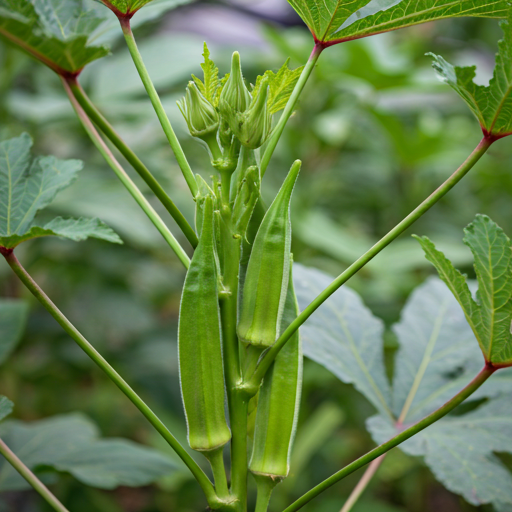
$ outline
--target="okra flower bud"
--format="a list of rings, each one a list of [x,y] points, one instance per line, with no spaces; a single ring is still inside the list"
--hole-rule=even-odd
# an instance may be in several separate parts
[[[230,75],[222,90],[219,101],[219,108],[222,116],[227,120],[229,125],[231,125],[231,118],[237,114],[245,112],[251,103],[251,95],[245,84],[242,73],[240,60],[240,56],[238,52],[234,52],[232,58]]]
[[[219,125],[219,116],[215,108],[201,93],[194,82],[190,81],[187,88],[185,97],[177,104],[187,123],[190,132],[192,136],[204,139],[217,132]]]

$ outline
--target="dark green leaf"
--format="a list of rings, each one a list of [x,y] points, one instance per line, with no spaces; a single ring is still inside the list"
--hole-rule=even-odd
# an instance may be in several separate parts
[[[88,41],[90,34],[102,23],[103,18],[97,17],[94,11],[86,11],[82,0],[0,0],[0,34],[47,65],[59,74],[77,74],[86,64],[108,54],[108,49],[100,46],[89,46]]]
[[[345,286],[334,293],[305,323],[300,330],[303,342],[304,355],[324,366],[344,382],[351,383],[368,398],[378,411],[388,417],[392,418],[390,389],[385,373],[383,357],[383,326],[381,321],[372,315],[371,311],[365,307],[361,299],[353,290]],[[334,279],[320,271],[295,264],[293,276],[297,299],[302,310]]]
[[[445,61],[442,57],[431,54],[434,58],[433,66],[441,78],[455,90],[467,104],[477,118],[484,132],[497,136],[509,135],[512,131],[512,29],[510,19],[500,24],[505,36],[499,43],[499,51],[496,57],[496,64],[493,76],[488,86],[478,85],[474,82],[476,66],[464,67],[455,67]]]
[[[506,17],[508,6],[505,0],[458,0],[454,1],[446,0],[415,0],[411,2],[407,0],[351,0],[347,2],[340,0],[288,0],[310,29],[316,40],[332,44],[368,36],[430,21],[454,17],[472,16],[502,18]]]
[[[15,421],[5,422],[0,429],[2,437],[8,445],[32,471],[44,467],[71,474],[85,484],[106,489],[112,489],[120,485],[135,486],[146,485],[176,469],[173,462],[155,450],[138,445],[130,441],[119,439],[99,439],[98,429],[91,421],[80,415],[64,415],[30,423]],[[23,478],[4,461],[0,461],[0,491],[25,489],[29,487]]]
[[[12,351],[20,340],[24,331],[28,315],[28,304],[22,300],[6,299],[0,299],[0,364],[2,364],[9,356]]]
[[[10,415],[13,409],[14,405],[11,401],[4,396],[0,396],[0,421],[7,417],[9,415]]]

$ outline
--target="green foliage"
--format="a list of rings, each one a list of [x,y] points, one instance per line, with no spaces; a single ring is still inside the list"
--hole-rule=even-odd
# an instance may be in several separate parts
[[[500,0],[458,0],[454,2],[447,0],[443,0],[435,2],[431,0],[423,0],[411,2],[404,0],[382,4],[377,1],[357,0],[347,3],[340,0],[288,0],[309,28],[317,40],[328,43],[335,43],[369,36],[430,21],[454,17],[472,16],[483,17],[505,17],[508,9],[507,2]]]
[[[0,34],[16,44],[60,74],[76,74],[87,64],[108,54],[108,49],[101,46],[89,46],[89,37],[96,28],[102,23],[103,19],[97,16],[94,11],[86,11],[83,0],[43,0],[39,1],[29,0],[0,0]]]
[[[0,342],[0,365],[5,362],[22,337],[26,325],[28,314],[28,305],[25,301],[13,299],[0,299],[0,331],[1,335]]]
[[[487,86],[475,84],[474,79],[476,66],[462,67],[455,67],[445,61],[442,57],[433,55],[434,59],[433,65],[440,77],[454,89],[467,104],[478,120],[484,133],[500,137],[512,133],[512,36],[511,13],[508,19],[500,24],[505,36],[499,43],[499,51],[496,57],[496,64],[492,78]]]
[[[11,414],[13,409],[14,405],[11,401],[4,396],[0,396],[0,421],[1,421]]]
[[[140,9],[153,0],[99,0],[114,11],[118,11],[123,14],[132,14]]]
[[[201,65],[203,72],[203,82],[193,74],[192,77],[198,88],[203,95],[212,105],[217,107],[220,93],[219,88],[220,84],[218,68],[210,58],[210,52],[206,42],[204,42],[203,53],[204,61]]]
[[[50,236],[58,236],[77,241],[92,237],[116,243],[122,243],[119,237],[107,226],[98,219],[63,219],[59,217],[41,227],[33,224],[34,218],[39,211],[49,205],[60,191],[70,186],[76,178],[83,165],[79,160],[60,160],[52,156],[38,157],[32,160],[30,153],[32,139],[26,133],[18,137],[0,143],[0,245],[6,248],[12,248],[23,242],[37,237]]]
[[[2,423],[0,430],[1,437],[14,453],[18,455],[29,468],[36,472],[40,469],[69,473],[84,484],[104,489],[112,489],[121,485],[130,486],[146,485],[172,472],[176,466],[171,460],[157,451],[123,439],[100,439],[97,426],[83,415],[69,414],[29,423],[13,420]],[[28,489],[30,485],[3,459],[0,463],[0,491]]]
[[[498,365],[512,365],[512,335],[511,331],[512,311],[512,256],[510,240],[501,229],[488,216],[479,215],[465,230],[464,242],[469,246],[474,257],[478,284],[477,302],[473,299],[465,278],[441,252],[437,250],[432,242],[426,237],[418,238],[426,254],[427,259],[434,265],[458,301],[480,345],[486,361]]]

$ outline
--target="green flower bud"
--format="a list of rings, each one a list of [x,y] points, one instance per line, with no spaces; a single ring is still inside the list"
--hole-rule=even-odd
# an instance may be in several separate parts
[[[231,71],[229,77],[222,90],[219,100],[219,108],[222,116],[224,116],[230,125],[230,120],[234,114],[245,112],[251,103],[251,95],[245,84],[242,73],[240,60],[240,56],[238,52],[234,52],[232,56]]]
[[[209,136],[217,132],[219,125],[219,115],[214,107],[201,93],[194,82],[190,81],[187,87],[186,95],[180,102],[176,102],[186,121],[191,135],[202,139]]]
[[[262,146],[268,138],[271,132],[272,116],[269,111],[267,102],[268,96],[268,80],[264,79],[258,94],[247,111],[236,116],[236,122],[231,124],[231,129],[242,145],[250,149],[256,149]]]

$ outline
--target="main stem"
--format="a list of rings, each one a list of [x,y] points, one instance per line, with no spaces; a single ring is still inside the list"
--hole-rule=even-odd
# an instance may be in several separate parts
[[[384,454],[442,418],[454,409],[472,394],[498,369],[487,363],[477,376],[462,390],[454,397],[444,405],[419,422],[406,429],[385,443],[377,447],[339,471],[306,493],[282,512],[296,512],[318,495],[342,479]]]
[[[3,254],[8,264],[26,287],[55,319],[64,330],[78,345],[106,374],[139,410],[174,450],[190,470],[204,491],[210,506],[216,505],[219,501],[212,484],[206,475],[184,448],[152,410],[146,404],[128,384],[87,340],[65,316],[39,286],[21,264],[12,251],[4,250]]]
[[[370,249],[340,275],[307,306],[289,326],[263,358],[250,379],[243,384],[249,392],[255,393],[268,369],[281,349],[293,334],[311,315],[319,307],[337,290],[388,245],[408,228],[435,204],[464,177],[485,153],[489,148],[494,140],[488,137],[484,137],[464,163],[437,189],[415,209]]]
[[[195,232],[183,215],[156,179],[144,164],[120,136],[113,127],[95,106],[82,88],[76,77],[65,78],[75,98],[88,116],[110,140],[127,160],[146,183],[170,214],[178,225],[194,249],[198,243],[198,239]]]
[[[95,128],[91,121],[74,96],[67,82],[62,78],[63,85],[74,108],[86,132],[95,146],[139,205],[158,230],[186,268],[190,266],[190,259],[184,250],[163,221],[158,214],[149,203],[142,193],[120,165]]]
[[[293,111],[301,93],[314,68],[323,48],[320,44],[316,43],[310,56],[289,99],[283,112],[276,125],[268,142],[260,164],[261,176],[263,177],[276,147],[287,123]]]
[[[129,50],[135,65],[165,134],[174,153],[179,166],[194,198],[195,198],[198,192],[198,187],[191,168],[164,109],[160,99],[146,68],[136,43],[128,18],[119,18],[120,24]]]
[[[16,455],[5,443],[1,438],[0,441],[0,453],[18,472],[44,499],[56,512],[69,512],[68,510],[37,477]]]

